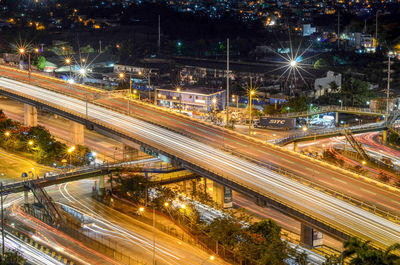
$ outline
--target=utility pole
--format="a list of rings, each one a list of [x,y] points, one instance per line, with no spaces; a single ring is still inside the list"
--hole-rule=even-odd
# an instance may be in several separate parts
[[[251,131],[252,114],[252,95],[253,91],[252,82],[252,77],[250,77],[250,82],[249,99],[249,105],[248,103],[249,107],[249,135]]]
[[[161,39],[161,35],[160,20],[160,15],[158,15],[158,54],[160,54]]]
[[[389,104],[390,88],[391,70],[391,57],[392,56],[388,55],[388,64],[387,69],[388,73],[387,80],[386,99],[386,118],[385,116],[386,121],[387,121],[389,114]]]
[[[5,252],[5,234],[4,227],[5,229],[4,221],[4,217],[3,200],[3,182],[0,182],[0,189],[1,195],[0,193],[1,201],[1,218],[2,236],[2,259],[4,258]]]
[[[378,18],[380,11],[381,10],[377,10],[376,15],[375,35],[375,40],[376,44],[375,48],[377,47],[378,39]]]
[[[228,126],[229,122],[229,104],[230,100],[229,89],[229,80],[230,76],[229,69],[229,38],[227,38],[227,64],[226,87],[227,88],[226,95],[226,126]]]
[[[155,236],[156,238],[155,222],[155,207],[153,204],[153,265],[156,265],[156,250],[155,252],[156,245]]]
[[[99,53],[102,53],[102,43],[100,39],[99,42]]]
[[[337,39],[338,45],[338,50],[340,47],[340,11],[338,8],[338,31],[337,29],[338,33]]]

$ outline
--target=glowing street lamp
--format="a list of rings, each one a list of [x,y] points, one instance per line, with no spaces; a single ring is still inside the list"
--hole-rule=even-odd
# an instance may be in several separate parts
[[[67,151],[69,153],[70,167],[71,169],[71,166],[72,162],[71,164],[72,158],[72,153],[75,149],[75,146],[70,147]]]
[[[28,143],[28,145],[32,146],[34,143],[31,139]]]
[[[204,262],[200,263],[203,265],[204,264],[206,264],[204,263],[208,261],[208,260],[212,261],[216,258],[213,256],[211,256],[209,257],[202,261]]]
[[[296,67],[297,66],[297,62],[295,60],[291,60],[293,61],[290,61],[290,66],[292,67]]]
[[[3,134],[7,137],[10,136],[10,132],[7,131]]]
[[[256,94],[255,89],[251,86],[250,85],[249,96],[249,134],[251,130],[252,120],[252,97]]]
[[[22,47],[18,49],[19,54],[22,56],[25,56],[23,55],[28,54],[28,73],[29,83],[31,80],[31,60],[30,56],[31,57],[29,52],[28,52],[26,48]]]

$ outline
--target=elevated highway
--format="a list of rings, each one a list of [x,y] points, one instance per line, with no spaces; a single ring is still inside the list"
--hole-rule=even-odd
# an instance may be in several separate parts
[[[347,181],[354,181],[370,190],[384,194],[384,196],[375,196],[372,201],[386,207],[393,207],[396,211],[398,207],[393,205],[393,198],[398,198],[397,193],[353,178],[348,172],[322,164],[303,156],[289,152],[213,127],[180,117],[173,119],[173,114],[161,115],[161,111],[156,111],[144,106],[139,112],[139,104],[134,106],[146,121],[126,115],[126,109],[121,109],[118,104],[126,106],[123,101],[114,101],[116,105],[101,106],[34,86],[6,79],[0,77],[1,94],[13,99],[50,111],[95,129],[118,135],[152,150],[168,159],[177,166],[181,166],[198,174],[212,179],[255,198],[261,204],[272,206],[322,231],[343,239],[351,235],[371,240],[375,245],[382,247],[400,241],[400,226],[361,208],[345,202],[273,171],[264,166],[271,157],[273,162],[277,162],[302,174],[315,177],[315,174],[326,179],[337,176],[348,177]],[[246,159],[214,148],[221,145],[233,147],[232,152],[242,154]],[[175,131],[182,131],[181,135],[171,130],[174,124],[179,124],[182,129],[175,128]],[[155,119],[168,129],[152,124]],[[194,130],[198,132],[190,137],[184,136]],[[355,186],[348,182],[349,190],[355,190]],[[372,196],[363,194],[366,201]],[[203,143],[207,139],[211,144]],[[161,123],[168,121],[168,126]]]

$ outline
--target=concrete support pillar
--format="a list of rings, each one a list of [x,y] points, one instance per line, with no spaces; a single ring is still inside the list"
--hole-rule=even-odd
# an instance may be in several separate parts
[[[100,176],[99,175],[98,190],[98,195],[100,196],[104,196],[105,194],[105,184],[104,175]]]
[[[78,123],[73,121],[70,121],[70,127],[71,143],[74,145],[84,145],[84,125]]]
[[[137,149],[132,147],[125,144],[123,144],[123,150],[124,160],[133,160],[137,158],[138,156],[138,151]]]
[[[293,142],[293,151],[297,152],[298,150],[298,143],[297,142]]]
[[[24,203],[25,205],[29,204],[29,196],[28,198],[29,195],[28,190],[25,190],[24,193]]]
[[[230,208],[233,206],[232,203],[232,192],[231,188],[227,187],[224,186],[214,181],[213,180],[212,195],[213,201],[217,203],[217,205],[218,205],[224,208]]]
[[[27,126],[37,126],[37,111],[36,107],[26,104],[24,104],[24,125]]]
[[[339,112],[336,112],[335,119],[336,126],[337,125],[339,124]]]
[[[382,133],[382,143],[385,144],[386,144],[387,140],[387,130],[383,130]]]
[[[308,248],[312,248],[313,246],[313,228],[306,225],[302,223],[301,224],[301,230],[300,241],[301,245]]]
[[[216,202],[219,206],[223,207],[224,203],[224,186],[214,181],[213,182],[213,195],[212,197],[214,202]]]

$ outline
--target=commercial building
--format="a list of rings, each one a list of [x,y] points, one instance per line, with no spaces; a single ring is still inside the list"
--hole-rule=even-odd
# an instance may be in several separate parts
[[[173,90],[165,89],[157,89],[157,105],[170,108],[179,109],[186,111],[192,111],[209,112],[213,110],[220,110],[226,108],[226,90],[213,89],[200,87],[195,88],[178,88]]]

